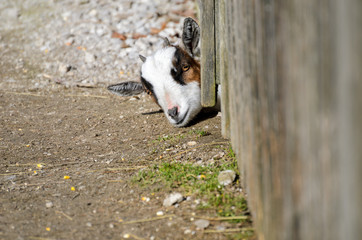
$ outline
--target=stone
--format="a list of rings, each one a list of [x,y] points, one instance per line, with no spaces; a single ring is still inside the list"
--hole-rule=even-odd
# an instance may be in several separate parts
[[[96,56],[94,54],[87,52],[85,52],[84,58],[85,62],[90,63],[92,63],[96,60]]]
[[[226,170],[221,172],[220,172],[218,176],[218,181],[220,185],[226,186],[230,184],[234,181],[236,177],[236,173],[232,170]]]
[[[163,206],[168,207],[174,205],[174,204],[182,202],[184,200],[184,196],[183,198],[182,194],[178,193],[172,193],[166,198],[165,198],[163,202]]]
[[[194,222],[195,227],[196,225],[196,229],[201,230],[206,229],[210,224],[211,223],[207,220],[203,219],[199,219],[195,221]]]
[[[164,214],[164,212],[163,211],[159,211],[155,214],[158,216],[163,216]]]
[[[53,203],[51,201],[47,200],[46,201],[46,208],[52,208],[53,207]]]
[[[72,68],[70,65],[62,63],[60,63],[58,67],[58,69],[59,73],[63,75],[70,71]]]
[[[195,141],[190,141],[186,144],[189,146],[193,146],[197,144],[197,142]]]

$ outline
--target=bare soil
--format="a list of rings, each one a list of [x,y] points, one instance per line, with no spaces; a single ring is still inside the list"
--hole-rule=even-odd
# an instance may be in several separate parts
[[[144,95],[137,98],[123,98],[114,96],[107,92],[105,84],[79,85],[74,84],[70,87],[59,82],[50,75],[44,73],[41,66],[46,59],[21,46],[30,42],[25,36],[26,28],[18,31],[3,32],[1,36],[0,88],[0,239],[120,239],[124,238],[137,239],[228,239],[233,237],[226,233],[205,233],[195,228],[191,216],[215,216],[215,211],[201,210],[194,206],[194,198],[183,202],[177,207],[163,207],[162,202],[171,191],[165,189],[153,192],[149,189],[140,187],[131,180],[140,169],[147,169],[163,161],[179,160],[205,164],[224,153],[229,144],[228,140],[221,138],[220,115],[212,114],[202,114],[186,128],[176,128],[170,125],[157,106]],[[244,225],[211,221],[210,229],[217,225],[236,228]],[[185,136],[172,141],[160,141],[164,136]],[[208,132],[203,136],[195,136],[191,130]],[[157,219],[157,211],[163,211],[165,217]],[[187,144],[193,140],[197,145]]]

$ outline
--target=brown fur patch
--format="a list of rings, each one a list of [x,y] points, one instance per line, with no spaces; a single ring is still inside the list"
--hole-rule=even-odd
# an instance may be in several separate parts
[[[181,48],[177,46],[176,45],[176,49],[175,56],[172,62],[175,69],[177,69],[178,74],[177,74],[179,78],[182,78],[182,81],[186,84],[194,81],[199,83],[199,85],[201,81],[200,70],[200,63],[191,57],[186,51]],[[183,66],[189,66],[189,68],[187,71],[183,71]]]

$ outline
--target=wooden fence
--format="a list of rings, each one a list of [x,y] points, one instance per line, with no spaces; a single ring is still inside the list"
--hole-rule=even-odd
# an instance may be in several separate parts
[[[203,95],[202,100],[205,106],[212,106],[215,101],[214,83],[220,81],[222,86],[222,109],[223,133],[230,138],[238,159],[242,183],[247,193],[259,239],[312,240],[329,239],[344,239],[353,240],[362,239],[362,55],[362,1],[356,0],[203,0],[198,2],[200,9],[202,48],[201,52]]]

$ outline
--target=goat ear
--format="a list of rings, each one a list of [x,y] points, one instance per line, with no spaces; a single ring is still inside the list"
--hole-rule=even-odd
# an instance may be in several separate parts
[[[124,82],[117,84],[108,86],[107,89],[111,92],[117,95],[124,96],[132,96],[141,94],[144,90],[143,84],[139,82],[135,82],[129,81],[131,82]]]
[[[164,40],[163,47],[167,47],[171,45],[168,38],[166,37],[162,39]]]
[[[197,48],[199,42],[200,36],[200,28],[196,21],[189,17],[184,20],[184,22],[182,36],[182,41],[186,51],[192,56],[194,56],[196,48]]]
[[[144,55],[139,55],[140,58],[142,62],[145,62],[146,61],[146,57],[142,56]]]

